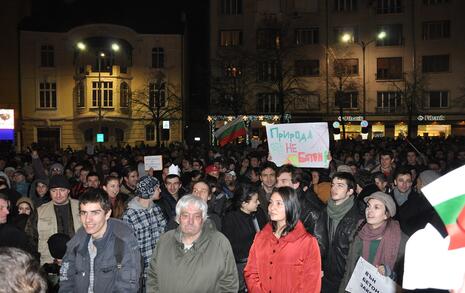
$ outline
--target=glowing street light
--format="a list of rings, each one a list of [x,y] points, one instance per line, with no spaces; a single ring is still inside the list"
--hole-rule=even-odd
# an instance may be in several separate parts
[[[118,52],[120,48],[120,46],[116,43],[112,43],[111,47],[113,51]]]
[[[78,42],[76,46],[79,50],[84,51],[86,49],[86,45],[82,42]]]
[[[362,79],[363,87],[363,117],[365,120],[366,112],[366,47],[370,44],[377,40],[381,40],[387,37],[387,33],[384,31],[382,31],[377,34],[376,38],[371,40],[367,42],[363,41],[359,42],[353,42],[358,45],[362,48],[362,54],[363,60],[362,58],[363,70],[363,75]],[[349,43],[353,38],[354,37],[350,34],[346,33],[341,37],[341,40],[345,43]]]

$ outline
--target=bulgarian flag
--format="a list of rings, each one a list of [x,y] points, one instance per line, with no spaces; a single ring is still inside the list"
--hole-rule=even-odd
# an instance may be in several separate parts
[[[450,238],[449,250],[461,248],[465,247],[465,186],[462,181],[465,177],[465,166],[463,166],[450,172],[431,183],[426,186],[421,190],[428,200],[438,213],[445,225]]]
[[[214,136],[218,139],[220,146],[224,146],[225,145],[233,140],[238,137],[245,136],[246,134],[246,127],[242,115],[241,115],[237,117],[237,118],[221,127],[216,132],[215,130]]]

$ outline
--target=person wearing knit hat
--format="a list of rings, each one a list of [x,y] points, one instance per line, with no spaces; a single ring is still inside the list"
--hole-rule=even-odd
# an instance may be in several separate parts
[[[50,176],[63,175],[64,169],[63,165],[59,163],[55,163],[50,166],[50,170],[49,172]]]
[[[144,278],[146,278],[146,270],[149,264],[152,253],[162,233],[164,233],[167,222],[161,209],[154,201],[160,200],[160,182],[155,178],[151,176],[142,176],[137,182],[135,190],[135,197],[128,203],[128,207],[123,214],[122,220],[129,225],[134,232],[138,241],[141,254],[144,264]]]
[[[360,257],[369,262],[377,268],[379,273],[393,279],[401,272],[400,270],[403,266],[403,258],[408,237],[401,230],[399,222],[393,219],[396,213],[396,205],[391,195],[378,191],[364,198],[364,200],[367,204],[365,211],[365,219],[360,223],[353,240],[350,246],[346,264],[346,270],[338,291],[340,293],[344,292],[357,263]]]

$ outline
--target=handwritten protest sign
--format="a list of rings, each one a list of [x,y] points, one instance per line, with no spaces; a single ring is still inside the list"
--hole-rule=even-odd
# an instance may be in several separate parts
[[[396,293],[396,286],[395,282],[388,277],[381,275],[377,270],[377,268],[372,265],[361,257],[360,257],[358,261],[347,286],[345,290],[352,293]]]
[[[270,124],[266,125],[268,145],[272,161],[278,166],[285,164],[291,164],[297,167],[308,167],[327,168],[329,164],[328,156],[329,152],[329,140],[328,127],[327,123],[302,123],[280,124]]]
[[[154,171],[159,171],[163,170],[162,156],[160,155],[156,155],[152,156],[144,156],[144,169],[146,170],[150,170],[148,169],[153,168]]]

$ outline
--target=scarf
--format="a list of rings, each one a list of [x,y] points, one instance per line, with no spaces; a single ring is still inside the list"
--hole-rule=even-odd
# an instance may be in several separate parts
[[[408,197],[411,191],[411,189],[410,189],[406,192],[400,192],[397,187],[393,189],[394,197],[398,205],[401,206],[408,200]]]
[[[354,203],[353,197],[350,197],[342,203],[340,205],[336,205],[334,201],[331,199],[328,200],[327,208],[327,212],[329,217],[328,226],[328,231],[330,232],[329,237],[330,235],[330,241],[332,241],[332,239],[336,231],[336,229],[339,223],[342,219],[352,207]]]
[[[358,235],[363,241],[362,257],[366,260],[369,258],[370,242],[377,239],[382,238],[376,252],[374,260],[372,264],[375,266],[386,265],[393,269],[398,255],[401,237],[401,229],[398,221],[397,221],[391,219],[386,221],[379,227],[373,230],[370,225],[366,224],[363,226]]]

